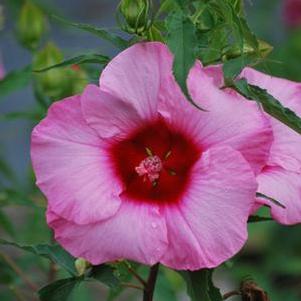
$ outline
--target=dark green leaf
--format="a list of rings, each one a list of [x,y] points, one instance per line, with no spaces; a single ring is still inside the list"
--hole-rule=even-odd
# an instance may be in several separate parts
[[[41,301],[67,301],[69,298],[72,292],[77,285],[79,285],[82,280],[82,278],[68,278],[66,279],[61,279],[54,282],[46,286],[45,286],[38,291],[39,297]]]
[[[276,99],[265,90],[253,85],[248,84],[246,80],[244,79],[234,82],[234,87],[237,91],[248,99],[259,102],[262,106],[265,112],[277,119],[301,135],[301,118],[296,115],[293,111],[285,107]]]
[[[39,244],[37,245],[22,245],[12,242],[7,241],[2,239],[0,239],[0,244],[9,245],[16,247],[20,249],[24,250],[51,260],[62,267],[66,270],[72,275],[77,275],[77,272],[74,265],[74,257],[72,256],[63,249],[58,245]]]
[[[0,228],[1,228],[5,231],[11,236],[14,237],[15,235],[14,227],[13,226],[10,219],[7,216],[1,209],[0,211]]]
[[[241,73],[242,69],[254,61],[254,57],[250,56],[242,56],[226,61],[223,65],[223,70],[225,81],[226,83],[228,80],[232,80],[234,79]]]
[[[175,77],[183,92],[191,103],[200,108],[191,100],[186,83],[188,74],[196,59],[197,38],[196,37],[195,27],[189,18],[180,10],[178,10],[171,14],[167,19],[166,24],[168,31],[167,43],[170,49],[174,53],[173,72]]]
[[[192,271],[181,271],[180,274],[184,279],[186,283],[187,288],[187,292],[191,300],[192,301],[222,301],[222,296],[219,290],[214,285],[212,281],[212,276],[213,270],[203,269],[204,270]]]
[[[14,173],[10,167],[5,160],[0,157],[0,174],[1,174],[8,180],[13,183],[17,180],[16,179]]]
[[[91,271],[89,275],[89,278],[93,278],[96,280],[101,282],[111,288],[115,288],[118,287],[119,283],[119,280],[114,273],[114,269],[110,266],[105,264],[101,264],[103,265],[93,266]]]
[[[13,189],[4,189],[1,191],[0,198],[0,207],[12,205],[17,205],[35,207],[36,209],[40,208],[44,208],[43,207],[36,205],[34,201],[20,191]]]
[[[129,283],[131,280],[133,276],[129,269],[137,270],[139,266],[139,264],[123,260],[115,263],[111,264],[111,266],[114,270],[114,274],[115,276],[119,281],[119,285],[110,290],[108,296],[107,301],[111,301],[118,297],[123,291],[126,288],[120,284],[125,283]]]
[[[36,72],[43,72],[56,68],[64,67],[76,64],[77,65],[83,64],[86,63],[95,63],[104,65],[108,63],[110,59],[106,56],[98,54],[84,54],[86,55],[81,55],[65,60],[62,62],[61,63],[50,66],[47,67],[42,69],[36,70],[33,71]]]
[[[20,70],[14,71],[13,71],[7,74],[6,75],[1,81],[0,79],[0,96],[4,96],[10,93],[18,90],[23,88],[28,85],[31,79],[32,75],[31,66],[28,66]]]
[[[23,119],[27,120],[36,121],[40,120],[42,116],[42,113],[37,111],[23,111],[25,112],[19,111],[21,112],[11,112],[6,114],[0,115],[0,120],[10,120]]]
[[[57,16],[53,15],[52,17],[67,25],[77,28],[95,35],[99,37],[112,43],[112,44],[120,49],[124,49],[128,47],[129,46],[129,42],[105,29],[96,27],[88,24],[77,23],[69,21]]]
[[[254,215],[253,215],[249,217],[248,222],[249,223],[254,223],[261,222],[272,221],[274,220],[270,217],[266,217]]]

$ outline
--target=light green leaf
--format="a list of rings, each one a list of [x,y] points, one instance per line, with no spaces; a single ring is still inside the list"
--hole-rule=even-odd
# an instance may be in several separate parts
[[[253,85],[248,84],[246,80],[242,79],[233,83],[234,87],[237,91],[248,99],[259,102],[262,106],[265,112],[277,119],[301,135],[301,118],[297,116],[295,112],[285,107],[276,99],[265,90]]]
[[[86,63],[93,63],[97,64],[106,65],[110,60],[110,58],[106,56],[98,54],[84,54],[86,55],[81,55],[65,60],[62,62],[42,69],[36,70],[33,71],[36,72],[44,72],[55,68],[59,68],[74,65],[74,64],[78,65]]]
[[[26,66],[26,67],[20,70],[10,72],[1,80],[0,81],[0,95],[3,96],[10,94],[12,92],[16,91],[25,87],[29,84],[32,77],[32,75],[31,66]]]
[[[6,245],[10,245],[26,251],[43,257],[49,259],[62,267],[72,275],[77,275],[77,272],[75,268],[74,263],[75,260],[73,256],[72,256],[63,249],[58,245],[39,244],[35,245],[22,245],[17,243],[11,242],[1,239],[0,240],[0,244]]]
[[[72,293],[76,286],[78,286],[83,279],[81,278],[68,278],[64,279],[61,279],[54,282],[46,286],[45,286],[38,291],[38,294],[41,301],[67,301]]]
[[[52,16],[52,17],[65,24],[82,30],[88,32],[97,36],[112,43],[112,44],[120,49],[124,49],[128,47],[129,46],[129,42],[118,36],[114,34],[109,32],[108,30],[101,28],[99,28],[89,24],[77,23],[66,20],[63,18],[53,15]]]

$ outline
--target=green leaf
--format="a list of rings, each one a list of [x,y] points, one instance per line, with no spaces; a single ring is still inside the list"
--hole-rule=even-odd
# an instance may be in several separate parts
[[[101,282],[111,288],[117,288],[119,284],[120,283],[118,278],[115,276],[114,272],[114,268],[108,265],[104,264],[96,266],[93,266],[91,271],[88,277],[96,280]]]
[[[45,286],[38,291],[38,294],[41,301],[67,301],[72,293],[76,286],[78,286],[83,279],[84,278],[68,278],[64,279],[61,279],[54,282],[46,286]]]
[[[242,56],[226,61],[223,65],[223,70],[225,81],[226,82],[230,81],[234,79],[241,73],[242,69],[254,61],[254,57],[252,56]]]
[[[0,195],[0,207],[12,205],[25,206],[33,207],[36,209],[45,209],[41,206],[38,206],[35,202],[22,192],[18,190],[12,189],[7,189],[2,189]]]
[[[195,27],[191,21],[181,10],[177,10],[168,17],[166,21],[166,25],[168,30],[167,44],[174,55],[173,70],[174,75],[183,92],[191,103],[200,109],[200,107],[194,103],[189,94],[186,82],[188,74],[196,59],[196,55],[197,41]]]
[[[262,106],[265,112],[277,119],[301,135],[301,118],[297,116],[295,112],[285,107],[276,99],[265,90],[253,85],[247,83],[245,79],[240,80],[233,83],[235,89],[241,94],[248,99],[259,102]]]
[[[72,256],[63,249],[58,245],[39,244],[35,245],[22,245],[17,243],[11,242],[1,239],[0,240],[0,244],[13,246],[31,253],[41,256],[50,260],[54,262],[62,267],[72,275],[77,275],[77,272],[74,265],[74,257]]]
[[[187,288],[187,292],[191,300],[192,301],[219,301],[223,300],[219,289],[215,287],[212,281],[212,276],[213,270],[203,269],[196,271],[180,271],[180,275],[184,278]]]
[[[103,65],[106,65],[110,60],[110,58],[106,56],[98,54],[84,54],[86,55],[81,55],[65,60],[62,62],[42,69],[36,70],[33,71],[36,72],[44,72],[55,68],[59,68],[74,65],[74,64],[78,65],[86,63],[95,63]]]
[[[109,265],[113,268],[113,272],[115,276],[118,280],[119,282],[118,286],[114,287],[110,289],[107,301],[111,301],[116,299],[125,289],[125,286],[122,285],[122,283],[130,283],[131,279],[133,278],[133,274],[130,271],[130,269],[137,271],[137,270],[140,266],[140,264],[133,262],[132,262],[124,260],[116,262],[115,262]]]
[[[32,77],[32,75],[31,66],[26,66],[26,67],[20,70],[10,72],[1,80],[0,81],[0,95],[3,96],[10,94],[12,92],[16,91],[25,87],[29,84]]]
[[[270,217],[266,217],[262,216],[253,215],[249,217],[248,222],[249,223],[256,223],[261,222],[272,221],[274,220]]]
[[[42,113],[38,111],[21,111],[19,112],[12,112],[1,115],[0,116],[0,121],[3,120],[7,121],[10,120],[22,119],[34,121],[38,121],[41,119],[42,115]]]
[[[1,228],[12,237],[16,236],[15,235],[15,231],[10,219],[7,216],[1,209],[0,211],[0,228]]]
[[[0,157],[0,175],[2,174],[4,177],[12,183],[14,183],[16,182],[16,178],[13,171],[10,167],[5,160]]]
[[[129,42],[118,36],[112,33],[111,33],[105,29],[96,27],[92,25],[89,24],[77,23],[69,21],[55,15],[52,15],[52,17],[65,24],[82,30],[88,32],[97,36],[112,43],[112,44],[120,49],[124,49],[128,47],[129,46]]]

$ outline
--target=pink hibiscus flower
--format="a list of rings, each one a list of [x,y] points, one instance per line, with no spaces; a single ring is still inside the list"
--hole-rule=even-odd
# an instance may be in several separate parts
[[[259,186],[258,191],[264,194],[280,201],[286,208],[286,210],[276,205],[265,199],[257,199],[257,205],[266,205],[271,207],[271,214],[274,219],[283,224],[289,225],[301,222],[301,136],[297,133],[279,121],[266,114],[271,124],[273,131],[273,142],[271,148],[269,157],[266,165],[257,177]],[[245,68],[240,76],[247,79],[250,84],[253,84],[265,89],[285,106],[291,109],[301,117],[301,83],[298,83],[264,74],[251,68]],[[223,78],[221,66],[213,66],[206,68],[207,75],[211,76],[216,86],[223,86]],[[233,90],[227,89],[225,93],[236,94]],[[243,96],[236,95],[244,101]]]
[[[247,238],[247,219],[254,200],[257,187],[254,174],[258,174],[266,163],[272,138],[270,125],[257,107],[248,102],[242,102],[218,89],[204,72],[199,62],[192,69],[188,78],[189,89],[196,102],[209,112],[203,112],[188,103],[174,79],[172,72],[172,56],[165,45],[160,43],[139,43],[121,53],[111,61],[102,73],[99,86],[88,85],[81,96],[74,96],[55,103],[50,107],[47,117],[36,126],[32,134],[31,154],[38,185],[48,199],[47,222],[54,229],[56,240],[74,256],[84,258],[94,264],[125,258],[151,265],[160,262],[172,268],[193,270],[206,267],[214,267],[231,257],[241,249]]]

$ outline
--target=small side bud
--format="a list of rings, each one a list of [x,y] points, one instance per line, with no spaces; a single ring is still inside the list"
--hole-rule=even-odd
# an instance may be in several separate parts
[[[32,50],[37,48],[42,37],[46,30],[46,20],[44,14],[41,9],[29,1],[26,1],[22,6],[17,24],[17,29],[16,27],[18,37],[23,46],[27,48]]]
[[[77,258],[75,261],[75,267],[78,273],[78,276],[80,276],[84,275],[87,270],[88,269],[92,266],[91,265],[89,262],[82,258]]]
[[[149,9],[150,5],[149,0],[123,0],[120,2],[119,9],[120,13],[122,14],[127,24],[126,30],[130,32],[139,33],[137,34],[144,32],[148,27],[148,21]]]

